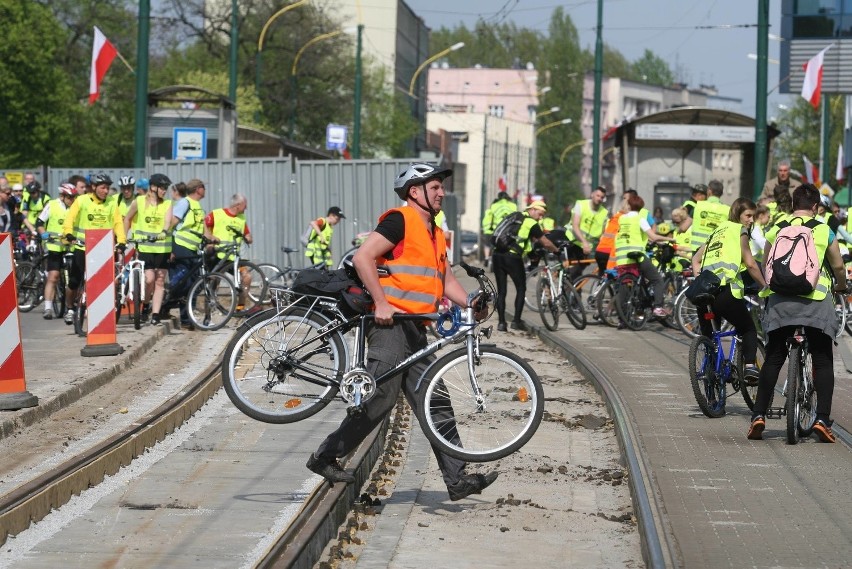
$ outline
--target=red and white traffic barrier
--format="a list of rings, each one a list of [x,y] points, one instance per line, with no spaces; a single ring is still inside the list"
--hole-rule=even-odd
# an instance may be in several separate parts
[[[15,410],[38,405],[38,399],[26,390],[25,374],[22,339],[17,301],[17,293],[14,269],[13,240],[9,233],[1,233],[0,238],[0,410]]]
[[[86,297],[88,324],[87,337],[87,345],[81,349],[81,356],[92,356],[118,355],[125,350],[116,342],[114,237],[112,229],[87,229],[85,233],[86,253]]]

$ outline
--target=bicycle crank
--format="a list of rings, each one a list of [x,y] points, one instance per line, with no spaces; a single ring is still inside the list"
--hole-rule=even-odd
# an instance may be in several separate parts
[[[376,384],[374,377],[366,370],[362,368],[351,370],[344,375],[340,384],[340,393],[342,398],[348,403],[353,406],[359,406],[370,399],[375,394]]]

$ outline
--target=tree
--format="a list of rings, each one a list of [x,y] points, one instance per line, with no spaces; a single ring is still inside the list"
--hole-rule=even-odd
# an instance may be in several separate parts
[[[65,33],[47,9],[40,4],[13,0],[0,0],[0,19],[3,23],[3,40],[0,44],[0,75],[3,79],[3,87],[0,91],[0,115],[6,125],[6,136],[0,137],[0,163],[22,167],[29,167],[40,164],[53,164],[68,158],[72,150],[71,145],[74,117],[79,111],[72,86],[67,76],[57,64],[63,52]]]
[[[650,50],[646,49],[642,57],[632,64],[632,69],[635,79],[652,85],[669,86],[674,82],[674,76],[667,63],[661,58],[657,56]]]
[[[777,126],[781,133],[776,141],[773,153],[775,160],[789,159],[793,168],[804,176],[803,156],[807,156],[815,165],[819,158],[821,125],[820,110],[814,109],[808,101],[801,97],[796,97],[791,106],[781,114]],[[820,176],[836,190],[839,186],[835,177],[838,147],[843,140],[845,101],[843,96],[833,95],[828,97],[830,117],[830,130],[828,154],[829,172],[822,172]],[[852,149],[844,149],[847,153]]]

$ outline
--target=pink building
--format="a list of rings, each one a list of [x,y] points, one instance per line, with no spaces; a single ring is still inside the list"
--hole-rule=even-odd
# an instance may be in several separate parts
[[[446,68],[436,67],[429,68],[427,79],[427,91],[428,95],[427,108],[432,111],[445,112],[466,112],[476,114],[484,114],[521,123],[532,124],[534,120],[536,107],[538,103],[538,71],[531,69]]]

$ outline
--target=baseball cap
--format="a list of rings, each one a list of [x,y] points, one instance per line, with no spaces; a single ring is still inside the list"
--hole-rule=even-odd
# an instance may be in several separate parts
[[[526,207],[527,210],[532,209],[538,209],[543,211],[546,212],[547,210],[545,202],[541,200],[536,200],[532,202]]]
[[[345,219],[345,216],[342,211],[339,207],[334,206],[334,207],[329,208],[327,215],[335,215],[341,218],[341,219]]]

